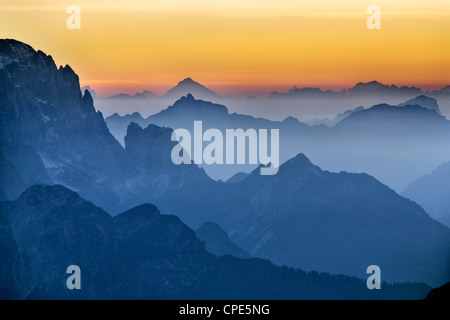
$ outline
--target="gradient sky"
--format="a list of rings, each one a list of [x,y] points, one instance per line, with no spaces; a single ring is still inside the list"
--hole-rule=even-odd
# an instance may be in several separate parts
[[[146,89],[162,94],[168,88],[188,76],[221,93],[231,94],[245,91],[252,93],[286,89],[293,86],[315,86],[334,89],[347,88],[360,81],[377,80],[387,84],[413,85],[428,89],[440,88],[450,83],[450,1],[327,0],[306,1],[300,0],[176,0],[145,1],[105,0],[10,0],[0,0],[0,37],[20,40],[53,56],[57,64],[69,64],[78,74],[83,85],[91,85],[101,96],[121,92],[132,93]],[[367,16],[366,9],[371,3],[381,7],[381,30],[369,30],[366,26]],[[66,28],[67,7],[73,4],[81,7],[81,30],[70,30]]]

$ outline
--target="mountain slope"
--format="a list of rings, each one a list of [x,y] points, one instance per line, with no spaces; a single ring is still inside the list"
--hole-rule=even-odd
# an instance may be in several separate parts
[[[245,204],[240,203],[239,209],[230,212],[227,219],[237,219],[224,224],[233,235],[232,239],[253,255],[270,259],[276,263],[296,266],[309,270],[318,270],[356,275],[371,261],[381,266],[387,279],[407,280],[414,279],[438,283],[450,276],[450,230],[432,220],[419,206],[399,196],[394,192],[371,177],[364,174],[329,173],[311,164],[305,156],[300,155],[281,166],[277,175],[273,177],[263,177],[254,173],[249,178],[234,186],[239,192],[242,198],[250,198]],[[416,233],[422,234],[420,240],[415,237]],[[423,273],[423,268],[427,268],[429,272]],[[237,215],[246,217],[241,220]]]
[[[344,170],[352,172],[365,172],[375,177],[382,182],[400,192],[418,176],[423,175],[450,158],[450,121],[433,110],[423,108],[418,105],[407,105],[400,107],[382,104],[353,113],[334,126],[325,140],[320,142],[323,149],[315,152],[305,151],[315,163],[326,169],[336,171]]]
[[[122,146],[125,146],[124,138],[126,135],[129,124],[133,122],[144,128],[147,127],[148,123],[138,112],[134,112],[133,114],[129,114],[122,116],[116,113],[106,118],[105,119],[105,123],[106,121],[109,130],[114,137],[120,142]]]
[[[197,229],[196,234],[199,239],[205,242],[206,248],[207,251],[218,256],[231,255],[240,258],[250,258],[251,256],[246,252],[242,249],[230,241],[225,231],[218,225],[212,222],[206,222]]]
[[[0,150],[0,201],[4,201],[9,199],[13,199],[20,195],[21,192],[26,189],[26,184],[13,165],[6,159]]]
[[[416,180],[409,185],[402,194],[406,197],[416,202],[420,205],[434,218],[442,222],[450,227],[449,220],[450,212],[450,201],[449,197],[450,193],[450,162],[446,162],[437,167],[432,173],[424,176]]]
[[[385,104],[373,106],[367,109],[357,108],[347,114],[332,128],[321,126],[311,127],[292,118],[288,118],[283,121],[272,121],[240,114],[230,114],[225,106],[195,99],[191,94],[180,99],[164,110],[147,118],[141,126],[144,127],[150,123],[174,129],[184,128],[192,132],[194,120],[201,120],[203,129],[216,128],[224,133],[226,129],[278,129],[280,133],[280,164],[301,152],[307,155],[313,162],[330,171],[366,172],[382,182],[400,192],[418,176],[423,175],[450,158],[450,121],[433,110],[422,107],[416,103],[429,104],[434,101],[418,97],[414,105],[404,104],[400,107]],[[214,179],[227,180],[238,172],[251,172],[256,166],[246,165],[208,166],[202,165],[206,172]],[[125,128],[130,122],[123,117],[121,128]]]
[[[186,78],[178,83],[176,86],[168,90],[164,98],[179,99],[188,94],[192,94],[202,99],[206,99],[213,100],[221,97],[217,93],[207,88],[199,83],[195,81],[190,78]]]
[[[385,85],[377,81],[371,81],[366,83],[360,82],[355,85],[350,91],[350,96],[368,96],[372,95],[377,96],[387,96],[391,95],[396,96],[400,96],[405,99],[407,96],[412,95],[418,96],[422,93],[421,89],[416,87],[410,87],[406,86],[398,87],[394,85]]]
[[[185,221],[194,226],[199,221],[209,220],[217,223],[225,229],[233,242],[254,256],[270,259],[273,263],[299,267],[303,269],[362,276],[368,265],[379,264],[384,272],[384,279],[390,281],[424,281],[434,285],[450,279],[450,230],[432,219],[416,204],[398,195],[392,190],[366,174],[331,173],[313,165],[304,155],[300,154],[282,165],[275,176],[260,176],[258,169],[241,182],[202,189],[181,188],[176,203],[164,198],[160,200],[159,206],[178,215]]]
[[[139,206],[112,218],[102,210],[85,201],[75,193],[61,186],[34,186],[26,190],[16,201],[0,203],[0,263],[0,298],[7,299],[237,299],[421,299],[432,289],[424,284],[382,284],[383,290],[368,290],[364,281],[351,277],[312,273],[275,266],[268,261],[257,259],[242,260],[229,256],[219,258],[206,252],[201,241],[197,239],[195,233],[174,216],[160,214],[156,207],[148,204]],[[65,283],[67,278],[66,267],[72,264],[78,265],[81,270],[82,290],[67,290]]]
[[[419,105],[423,108],[431,110],[434,110],[436,113],[441,114],[441,112],[439,108],[439,106],[436,99],[428,97],[424,95],[420,95],[413,99],[408,100],[403,103],[399,104],[400,107],[410,105]]]
[[[57,68],[52,58],[40,51],[36,51],[31,47],[18,41],[6,39],[0,41],[0,61],[2,65],[0,72],[0,103],[2,110],[0,117],[0,149],[16,168],[26,182],[39,183],[56,183],[65,185],[79,191],[82,195],[107,209],[116,210],[120,207],[120,203],[111,204],[111,199],[118,199],[116,192],[118,186],[135,172],[125,151],[110,133],[101,113],[95,111],[92,98],[88,90],[82,95],[79,84],[79,78],[69,66]],[[30,168],[39,168],[31,171]],[[35,164],[30,166],[30,161]]]

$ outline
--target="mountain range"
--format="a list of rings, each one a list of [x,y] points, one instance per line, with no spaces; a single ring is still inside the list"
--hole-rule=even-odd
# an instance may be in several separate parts
[[[89,91],[81,92],[78,77],[69,66],[57,68],[51,57],[16,40],[0,40],[0,105],[0,162],[3,181],[0,185],[2,204],[2,232],[6,249],[1,251],[8,267],[2,274],[8,296],[24,298],[66,296],[57,289],[60,278],[51,278],[70,260],[71,254],[93,270],[86,280],[93,282],[85,297],[110,297],[120,293],[125,297],[217,297],[228,298],[324,297],[326,291],[298,293],[297,286],[290,290],[259,279],[295,283],[291,275],[299,272],[292,269],[275,267],[269,261],[241,260],[227,256],[218,259],[206,252],[192,230],[209,221],[221,226],[231,241],[253,256],[309,271],[337,273],[365,278],[367,265],[380,264],[384,281],[418,281],[439,286],[450,280],[450,230],[429,217],[420,206],[402,197],[381,182],[411,181],[448,157],[449,121],[435,111],[418,105],[395,106],[384,104],[353,112],[333,127],[309,126],[292,117],[276,121],[229,112],[225,106],[185,96],[163,111],[150,117],[151,123],[127,123],[122,146],[112,135],[101,113],[96,111]],[[189,128],[193,120],[203,120],[205,128],[280,128],[282,139],[280,146],[283,162],[276,176],[261,176],[255,166],[248,167],[240,178],[228,183],[212,180],[206,173],[207,169],[191,164],[174,165],[169,155],[175,143],[170,138],[177,125]],[[139,213],[155,210],[148,206],[136,207],[151,202],[165,213],[178,216],[185,225],[174,217],[161,219],[171,221],[156,227],[152,223],[155,213],[145,219]],[[178,231],[187,248],[186,252],[170,246],[177,243]],[[222,252],[230,252],[226,239],[218,232]],[[104,275],[98,260],[117,276]],[[36,184],[57,184],[65,187],[35,187]],[[365,173],[349,173],[342,170],[375,173],[375,178]],[[119,287],[110,287],[111,279],[118,279]],[[229,176],[245,170],[230,168]],[[60,250],[64,243],[68,244],[67,255]],[[132,120],[143,121],[138,114],[131,116]],[[109,292],[97,292],[95,288],[106,288]],[[47,267],[44,261],[53,261],[55,265]],[[189,268],[187,273],[179,272],[179,268]],[[325,171],[334,166],[336,173]],[[154,295],[145,290],[154,287]],[[18,194],[31,187],[17,199]],[[267,268],[275,273],[264,273]],[[111,218],[106,212],[118,217]],[[234,291],[233,286],[243,289]]]
[[[150,124],[176,129],[183,128],[192,132],[194,121],[201,120],[204,129],[215,128],[223,132],[227,129],[280,129],[280,163],[284,162],[302,152],[322,168],[332,171],[364,172],[372,175],[398,192],[403,191],[412,181],[429,172],[439,164],[450,158],[450,122],[442,115],[435,99],[423,96],[419,96],[398,106],[383,104],[373,106],[367,109],[360,107],[337,116],[335,123],[331,128],[322,125],[310,126],[292,117],[288,117],[282,121],[274,121],[242,114],[232,113],[225,106],[197,99],[189,94],[165,109],[145,119],[136,113],[122,117],[116,114],[105,119],[109,129],[119,141],[123,141],[128,125],[133,121],[144,127]],[[204,169],[211,178],[225,181],[238,172],[250,172],[256,167],[252,165],[202,165]]]
[[[170,201],[170,196],[154,200],[164,211],[174,213],[189,224],[195,226],[206,219],[216,222],[226,230],[232,241],[254,256],[269,259],[277,264],[293,266],[308,270],[315,270],[333,273],[342,273],[362,277],[364,266],[376,261],[385,270],[384,277],[389,281],[410,281],[414,279],[437,285],[450,277],[448,266],[450,262],[450,230],[434,220],[417,204],[398,195],[392,190],[366,174],[331,173],[314,166],[304,155],[300,154],[282,165],[275,176],[261,176],[258,169],[241,181],[234,183],[220,183],[202,188],[181,188],[176,202]]]
[[[338,98],[346,96],[363,96],[372,95],[376,96],[385,95],[397,95],[404,99],[411,96],[413,97],[426,94],[419,88],[406,86],[386,85],[375,80],[368,82],[359,82],[349,89],[337,91],[331,90],[324,90],[314,87],[305,87],[299,88],[295,86],[285,92],[272,91],[269,96],[270,99],[285,98]],[[167,90],[166,94],[160,98],[172,98],[176,100],[189,93],[201,99],[214,101],[221,98],[227,98],[188,77],[177,83],[177,85]],[[153,98],[159,96],[149,90],[145,90],[141,93],[138,92],[133,95],[123,93],[106,97],[106,99],[127,98]],[[441,89],[430,92],[425,93],[432,96],[444,95],[450,93],[449,85]],[[92,90],[88,85],[82,89]]]
[[[0,51],[3,67],[0,71],[0,102],[2,109],[0,116],[0,149],[5,157],[12,165],[27,186],[37,183],[56,183],[63,184],[100,203],[107,209],[116,208],[116,204],[109,205],[111,198],[117,198],[115,190],[136,172],[130,162],[131,160],[125,151],[109,131],[100,112],[95,111],[92,97],[87,90],[83,96],[80,90],[78,77],[69,66],[57,68],[52,58],[23,43],[13,40],[0,40]],[[122,206],[129,207],[128,203]]]
[[[431,288],[424,284],[408,283],[391,285],[383,283],[383,290],[367,290],[363,281],[357,278],[305,272],[301,270],[275,266],[267,260],[255,259],[240,259],[230,256],[218,257],[207,252],[203,244],[196,236],[194,232],[174,216],[160,214],[155,206],[146,203],[111,218],[106,212],[83,199],[77,194],[61,186],[34,185],[13,202],[0,202],[0,260],[2,267],[0,271],[0,299],[231,299],[420,299],[425,297]],[[68,265],[78,265],[81,271],[81,290],[68,290],[65,284],[67,278],[66,269]]]

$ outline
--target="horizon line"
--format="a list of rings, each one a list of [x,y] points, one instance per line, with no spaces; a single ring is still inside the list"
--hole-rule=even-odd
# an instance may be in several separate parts
[[[332,91],[338,93],[347,93],[358,84],[366,84],[376,82],[385,86],[403,88],[415,88],[419,89],[425,94],[441,90],[449,86],[450,84],[439,83],[427,83],[421,84],[407,83],[386,83],[376,80],[352,82],[354,84],[345,86],[334,84],[316,84],[312,83],[306,84],[278,83],[256,83],[228,82],[205,82],[197,81],[191,77],[187,77],[173,84],[144,83],[134,80],[80,80],[80,88],[88,87],[92,90],[96,92],[98,98],[106,98],[122,94],[133,96],[148,91],[160,98],[164,97],[170,89],[174,88],[182,81],[190,78],[195,82],[213,91],[221,96],[226,97],[270,96],[273,92],[286,93],[290,90],[295,89],[304,89],[309,88],[318,89],[322,91]],[[123,88],[113,88],[112,84],[116,84]],[[125,84],[130,84],[129,88],[124,87]],[[98,84],[106,84],[99,88]]]

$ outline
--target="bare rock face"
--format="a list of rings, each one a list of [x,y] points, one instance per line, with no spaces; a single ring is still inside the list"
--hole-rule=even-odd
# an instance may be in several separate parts
[[[112,209],[107,200],[118,196],[113,189],[134,172],[124,150],[109,132],[100,112],[96,112],[90,92],[86,90],[83,96],[80,90],[79,78],[69,66],[57,68],[52,57],[25,44],[14,40],[0,40],[0,102],[2,109],[0,116],[0,148],[6,158],[14,164],[18,173],[28,185],[35,183],[56,183],[71,187],[91,200],[96,199],[104,208]],[[37,170],[29,170],[30,166]]]

